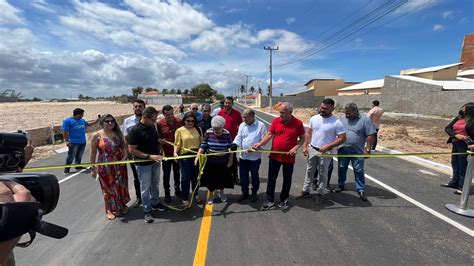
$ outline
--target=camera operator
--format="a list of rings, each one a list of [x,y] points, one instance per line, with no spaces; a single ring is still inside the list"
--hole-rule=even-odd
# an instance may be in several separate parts
[[[0,181],[0,203],[17,202],[34,202],[35,200],[30,191],[24,187],[24,186],[12,181]],[[0,265],[15,265],[14,257],[12,251],[13,249],[20,239],[20,237],[19,237],[6,241],[0,242]]]

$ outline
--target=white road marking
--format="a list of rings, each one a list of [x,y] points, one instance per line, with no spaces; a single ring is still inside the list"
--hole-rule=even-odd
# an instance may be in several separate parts
[[[434,173],[423,169],[419,169],[418,171],[424,174],[430,175],[433,176],[440,176]]]
[[[466,233],[472,237],[474,237],[474,230],[471,229],[461,224],[442,214],[438,212],[419,202],[403,193],[380,181],[366,174],[365,173],[365,177],[373,182],[402,198],[418,207],[425,211],[446,222],[450,224],[456,228]],[[353,170],[352,166],[349,166],[350,169]],[[338,159],[333,159],[336,160]]]
[[[60,184],[70,179],[71,179],[76,176],[86,171],[88,169],[84,169],[67,177],[63,179],[62,179],[59,181],[57,182]]]

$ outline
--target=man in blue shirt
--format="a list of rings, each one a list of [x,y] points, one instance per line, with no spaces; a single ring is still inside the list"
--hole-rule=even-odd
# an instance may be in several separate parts
[[[347,154],[355,154],[357,155],[370,154],[373,141],[373,136],[376,132],[375,124],[366,116],[360,116],[356,103],[350,103],[345,106],[345,118],[341,118],[340,120],[347,129],[346,133],[347,137],[346,141],[338,150],[338,154],[342,155]],[[364,201],[368,200],[365,193],[365,184],[364,161],[364,157],[339,157],[338,162],[338,183],[339,187],[335,192],[340,192],[344,190],[348,167],[350,162],[352,163],[356,184],[356,188],[360,199]]]
[[[252,191],[251,202],[256,202],[258,199],[257,193],[260,185],[259,176],[259,169],[261,162],[261,152],[255,152],[251,153],[247,152],[241,152],[239,158],[240,156],[240,178],[242,194],[238,201],[241,202],[249,197],[249,171],[252,179]],[[239,125],[238,132],[236,137],[233,143],[245,150],[246,149],[253,148],[253,146],[261,141],[266,134],[267,130],[263,123],[255,119],[255,112],[251,109],[245,109],[242,114],[244,122]]]
[[[97,121],[90,124],[83,119],[84,110],[80,108],[73,109],[73,116],[65,119],[62,126],[63,130],[63,136],[65,141],[68,148],[68,154],[66,160],[66,165],[71,165],[74,160],[76,164],[81,164],[82,157],[85,149],[86,143],[86,127],[96,123]],[[64,174],[69,174],[71,169],[67,166],[64,170]],[[80,170],[84,168],[81,167],[76,167],[76,170]]]

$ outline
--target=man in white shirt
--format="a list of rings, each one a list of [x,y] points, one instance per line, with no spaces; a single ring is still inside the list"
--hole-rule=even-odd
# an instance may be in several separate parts
[[[124,120],[122,131],[125,138],[126,145],[128,145],[126,136],[127,136],[131,128],[139,122],[142,117],[143,110],[144,110],[146,105],[144,101],[140,99],[136,99],[133,103],[133,107],[134,115],[129,117]],[[134,184],[136,195],[136,200],[132,206],[137,207],[141,205],[141,199],[140,184],[135,164],[130,164],[134,178]]]
[[[374,150],[376,149],[377,143],[378,132],[380,127],[381,119],[384,112],[384,110],[378,106],[380,104],[378,100],[375,100],[371,103],[373,104],[373,108],[368,112],[367,117],[369,117],[372,121],[374,124],[376,129],[376,133],[373,136],[374,139],[372,145],[371,149]]]
[[[260,184],[259,177],[259,169],[261,162],[261,152],[241,152],[239,156],[240,160],[239,166],[239,170],[242,194],[238,201],[240,202],[246,200],[249,196],[249,171],[251,175],[252,187],[251,202],[257,202],[258,198],[257,192],[258,192]],[[251,109],[245,109],[242,114],[244,122],[239,125],[238,132],[236,137],[233,143],[240,147],[242,149],[246,149],[253,148],[253,146],[261,141],[266,134],[267,131],[265,125],[261,122],[255,119],[255,112]]]
[[[346,138],[346,130],[340,120],[333,114],[335,102],[331,99],[327,98],[321,104],[319,110],[319,114],[311,117],[306,134],[303,153],[307,157],[307,168],[302,193],[296,198],[304,198],[310,196],[310,191],[314,179],[314,175],[317,170],[319,173],[319,183],[316,190],[318,197],[316,203],[320,205],[323,199],[320,197],[328,192],[327,185],[329,165],[332,159],[331,157],[321,157],[322,154],[333,154],[337,151],[335,148],[345,142]]]

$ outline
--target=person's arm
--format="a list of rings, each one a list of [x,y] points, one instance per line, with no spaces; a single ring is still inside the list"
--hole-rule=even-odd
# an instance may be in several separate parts
[[[274,134],[270,131],[267,132],[267,133],[261,141],[253,146],[254,149],[258,149],[263,146],[265,145],[273,138]]]
[[[175,134],[174,151],[174,157],[177,157],[179,154],[180,148],[182,144],[181,136],[180,131],[176,130]]]
[[[128,148],[129,153],[136,157],[143,159],[147,159],[156,161],[160,161],[162,159],[162,155],[148,154],[138,150],[137,147],[137,145],[130,145],[129,143]]]
[[[364,152],[366,155],[370,155],[371,151],[371,149],[374,139],[374,135],[369,135],[366,140],[366,144]]]
[[[200,157],[201,154],[204,153],[204,149],[200,148],[198,151],[198,153],[196,155],[194,163],[196,165],[198,165]]]
[[[99,139],[99,135],[96,131],[96,133],[94,133],[91,140],[90,157],[90,163],[93,164],[96,162],[97,152],[97,144]],[[91,175],[94,177],[96,177],[97,173],[97,168],[96,166],[92,166],[91,169]]]
[[[333,148],[338,146],[342,144],[346,141],[346,133],[341,133],[343,134],[338,134],[336,139],[332,142],[328,144],[324,145],[321,147],[320,148],[320,152],[326,152],[332,149]]]
[[[465,140],[468,138],[465,136],[460,134],[456,134],[453,127],[454,127],[454,125],[459,119],[459,117],[455,117],[445,128],[445,132],[452,138],[456,138],[458,140]]]
[[[242,125],[239,125],[239,127],[237,135],[234,140],[233,143],[240,147],[242,147],[241,145],[242,139],[242,135],[241,137],[242,133],[243,127]]]
[[[303,150],[303,155],[306,156],[309,154],[308,149],[308,147],[311,141],[312,135],[312,131],[314,130],[310,127],[309,126],[306,130],[306,131]]]
[[[299,136],[299,139],[297,144],[291,149],[290,150],[288,153],[289,155],[294,156],[297,152],[300,147],[306,142],[305,138],[305,134],[303,134]]]

